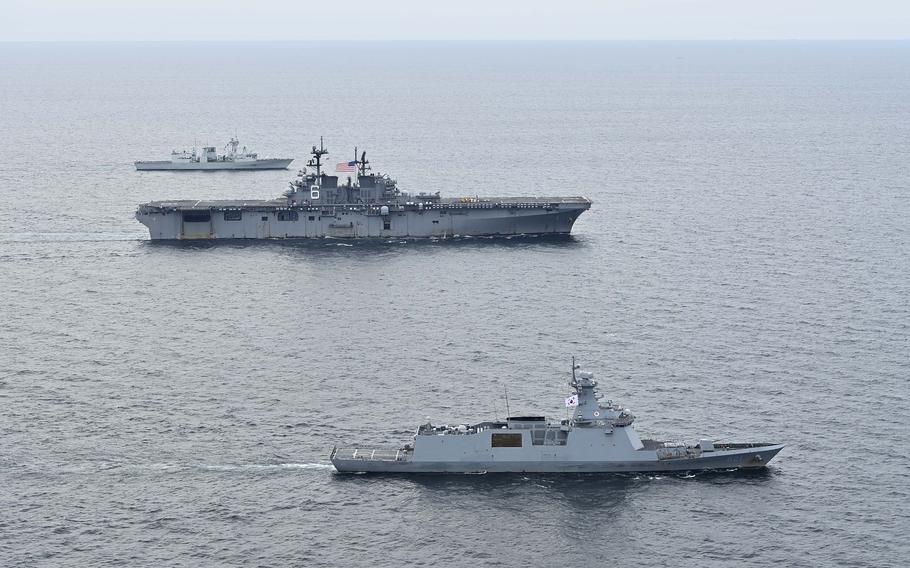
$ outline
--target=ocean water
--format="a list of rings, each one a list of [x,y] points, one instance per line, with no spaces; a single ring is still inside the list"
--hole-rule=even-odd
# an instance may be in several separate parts
[[[644,566],[905,566],[910,552],[910,395],[910,43],[338,43],[262,44],[0,44],[0,532],[0,566],[525,566],[626,564]],[[346,160],[355,145],[405,189],[457,195],[583,194],[595,200],[569,239],[469,239],[440,242],[265,242],[174,245],[152,243],[132,215],[138,203],[160,198],[266,198],[280,194],[295,172],[135,173],[131,161],[158,158],[195,142],[221,146],[234,134],[263,155],[292,156],[302,165],[309,147],[324,135],[330,162]],[[503,417],[505,388],[513,411],[559,417],[572,355],[597,375],[604,393],[634,409],[641,434],[682,441],[704,437],[788,444],[763,472],[686,475],[478,475],[413,478],[335,474],[327,458],[334,443],[399,446],[427,416],[442,424]]]

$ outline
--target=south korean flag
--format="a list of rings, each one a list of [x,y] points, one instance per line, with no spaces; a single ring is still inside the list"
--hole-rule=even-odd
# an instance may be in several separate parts
[[[565,405],[567,408],[576,407],[578,406],[578,398],[577,394],[569,397],[565,399]]]

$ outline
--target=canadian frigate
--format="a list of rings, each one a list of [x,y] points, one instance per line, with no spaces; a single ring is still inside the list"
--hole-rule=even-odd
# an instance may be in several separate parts
[[[312,157],[281,197],[271,200],[191,200],[155,201],[140,205],[135,217],[148,228],[152,240],[225,239],[270,239],[331,237],[346,238],[491,236],[506,235],[569,235],[576,218],[592,205],[586,197],[473,197],[445,198],[438,192],[407,193],[399,189],[396,181],[387,175],[372,172],[365,152],[354,151],[354,160],[340,163],[337,168],[353,173],[341,184],[337,176],[324,174],[322,159],[328,152],[320,141],[320,147],[312,146]]]
[[[170,160],[154,161],[138,161],[134,163],[137,170],[143,171],[154,170],[182,171],[199,170],[261,170],[286,169],[293,160],[292,158],[259,158],[257,153],[249,151],[245,146],[238,151],[239,142],[235,136],[225,146],[225,154],[217,154],[214,146],[206,146],[200,155],[193,147],[192,152],[182,151],[183,152],[172,151]]]
[[[574,409],[570,418],[556,422],[547,421],[544,416],[510,416],[505,419],[458,425],[434,425],[429,422],[419,426],[411,442],[397,449],[378,449],[346,446],[333,448],[329,459],[339,472],[427,473],[542,472],[654,472],[752,468],[763,468],[785,446],[775,443],[721,443],[711,439],[702,439],[696,444],[640,439],[633,426],[635,418],[630,410],[612,401],[602,401],[592,373],[576,372],[574,361],[570,384],[573,393],[566,401],[566,407]]]

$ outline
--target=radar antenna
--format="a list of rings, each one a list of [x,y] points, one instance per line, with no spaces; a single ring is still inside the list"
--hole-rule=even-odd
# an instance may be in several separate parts
[[[366,172],[371,169],[369,166],[369,161],[366,160],[366,154],[365,150],[362,152],[359,161],[357,158],[357,149],[355,146],[355,162],[358,168],[358,176],[365,176],[368,174]]]
[[[320,145],[318,149],[314,144],[312,147],[311,154],[313,157],[305,165],[316,168],[316,178],[320,177],[321,173],[321,156],[328,154],[328,150],[323,147],[323,138],[321,135],[320,140]]]

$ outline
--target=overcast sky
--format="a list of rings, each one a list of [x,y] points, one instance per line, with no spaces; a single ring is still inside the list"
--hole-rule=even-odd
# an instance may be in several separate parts
[[[910,39],[910,0],[417,0],[351,0],[311,2],[307,0],[30,0],[0,0],[0,41],[91,40],[275,40],[350,39],[856,39]]]

